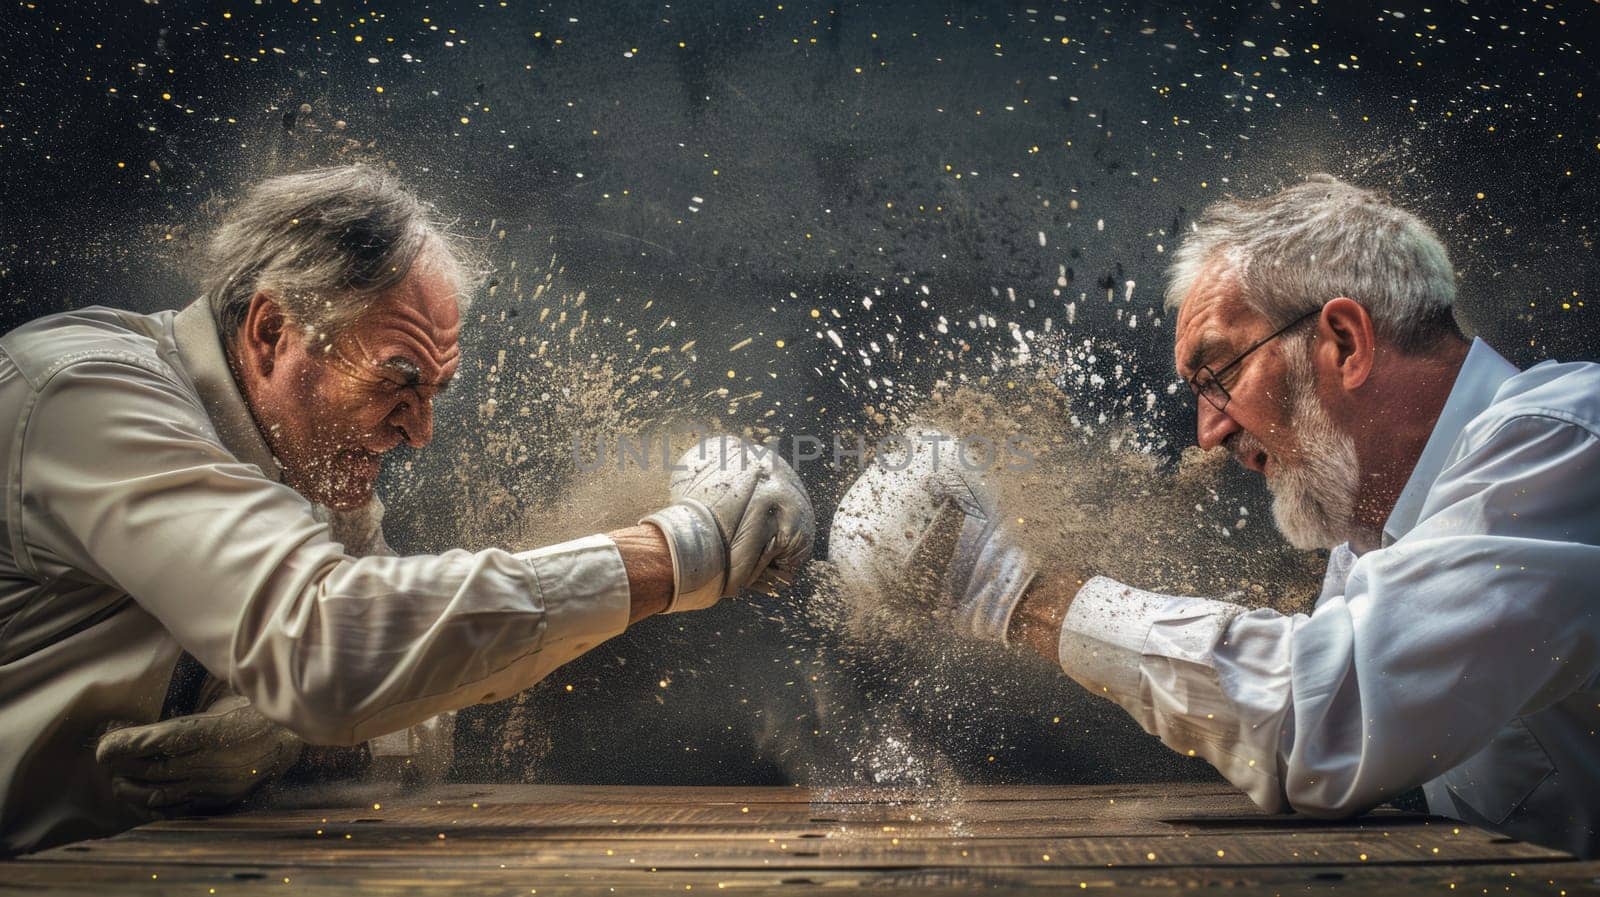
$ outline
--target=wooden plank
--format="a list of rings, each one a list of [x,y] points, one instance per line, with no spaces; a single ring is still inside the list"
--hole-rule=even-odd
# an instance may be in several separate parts
[[[1600,877],[1600,866],[1457,824],[1391,812],[1342,823],[1259,814],[1239,793],[1219,785],[962,788],[963,801],[882,789],[819,791],[796,789],[528,786],[451,786],[419,794],[376,799],[370,789],[349,789],[324,801],[335,806],[263,810],[221,818],[169,820],[106,839],[61,847],[0,866],[0,893],[252,893],[269,888],[281,895],[286,877],[299,893],[590,893],[601,887],[642,894],[687,889],[781,893],[806,884],[835,887],[900,887],[920,893],[961,893],[980,886],[1019,892],[1112,886],[1135,892],[1197,887],[1270,892],[1316,890],[1342,883],[1397,893],[1439,893],[1450,883],[1504,889],[1546,874],[1540,893],[1586,893]]]
[[[869,819],[842,821],[779,817],[752,810],[744,823],[715,817],[704,820],[697,808],[680,811],[672,822],[585,821],[586,814],[553,813],[536,823],[466,817],[412,820],[388,819],[380,823],[331,819],[327,822],[308,820],[295,824],[274,822],[270,829],[292,834],[318,830],[344,832],[396,831],[406,829],[448,831],[482,828],[506,837],[577,840],[628,839],[645,840],[686,838],[744,840],[830,838],[884,838],[970,837],[1017,838],[1128,836],[1150,836],[1217,831],[1214,826],[1195,826],[1187,822],[1146,819],[1106,820],[1089,817],[1030,816],[976,821]],[[1386,821],[1371,819],[1363,823],[1333,823],[1317,820],[1286,821],[1280,825],[1256,825],[1258,831],[1292,830],[1302,833],[1344,831],[1356,826],[1396,833],[1430,824],[1426,817],[1397,817]],[[230,837],[231,833],[255,834],[267,830],[258,820],[221,820],[209,827],[197,823],[143,830],[143,836],[188,834],[203,838]]]
[[[1092,870],[997,869],[949,867],[911,869],[782,871],[676,870],[657,872],[629,870],[531,872],[499,869],[438,870],[419,875],[413,870],[301,868],[281,865],[221,870],[192,866],[155,866],[137,872],[98,864],[13,865],[0,880],[0,895],[67,893],[110,895],[209,894],[243,897],[292,894],[302,897],[360,894],[387,897],[410,895],[557,897],[611,893],[631,895],[709,892],[792,897],[814,887],[826,892],[897,889],[917,895],[967,895],[979,889],[993,894],[1100,893],[1113,888],[1118,895],[1167,894],[1197,890],[1239,894],[1382,894],[1386,897],[1452,894],[1586,895],[1600,893],[1595,865],[1568,862],[1516,866],[1430,866],[1213,867]]]
[[[302,809],[323,811],[336,808],[362,809],[375,802],[393,808],[480,804],[563,804],[632,806],[693,804],[702,806],[775,804],[892,806],[898,804],[942,805],[968,802],[1025,803],[1047,800],[1099,803],[1138,800],[1150,806],[1163,805],[1173,814],[1189,815],[1201,801],[1227,807],[1241,814],[1262,815],[1242,793],[1223,783],[1167,783],[1154,786],[1090,785],[965,785],[946,791],[849,786],[841,787],[614,786],[505,784],[446,784],[418,792],[397,794],[388,786],[354,786],[285,792],[275,801],[272,814]]]
[[[1105,798],[1099,794],[1079,795],[1053,787],[1044,796],[1000,798],[994,789],[982,789],[959,800],[934,795],[891,800],[866,792],[853,800],[805,799],[809,793],[795,789],[686,789],[682,796],[654,788],[651,795],[633,795],[636,789],[588,788],[585,798],[572,798],[568,787],[517,786],[513,789],[446,792],[441,796],[380,798],[300,809],[277,807],[268,812],[153,823],[146,830],[184,829],[263,825],[266,818],[279,825],[342,824],[377,821],[387,823],[432,824],[439,819],[471,820],[479,824],[510,822],[518,824],[593,825],[672,822],[741,825],[760,823],[799,825],[853,822],[962,825],[1016,819],[1086,819],[1146,822],[1171,817],[1174,824],[1186,820],[1260,818],[1275,819],[1259,813],[1239,792],[1210,789],[1156,796],[1130,795],[1126,789]],[[772,800],[778,795],[802,800]]]
[[[1072,837],[982,837],[916,836],[881,830],[853,836],[822,832],[822,837],[786,839],[777,836],[707,839],[688,831],[678,838],[637,838],[630,832],[579,840],[548,836],[537,828],[458,826],[419,827],[385,824],[310,830],[219,831],[213,834],[142,831],[30,857],[28,863],[94,857],[97,862],[131,864],[167,861],[228,865],[240,857],[267,857],[303,866],[378,865],[454,868],[492,860],[509,868],[728,868],[868,868],[952,864],[996,867],[1065,866],[1100,868],[1109,866],[1406,863],[1517,861],[1562,858],[1561,853],[1521,842],[1506,843],[1476,828],[1416,827],[1397,832],[1360,828],[1273,831],[1231,830],[1137,836],[1088,834]]]

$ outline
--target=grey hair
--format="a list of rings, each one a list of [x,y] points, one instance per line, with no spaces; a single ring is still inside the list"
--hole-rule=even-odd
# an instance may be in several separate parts
[[[254,294],[269,291],[291,321],[323,341],[330,340],[361,315],[380,294],[402,281],[419,262],[434,266],[454,283],[463,311],[483,275],[483,263],[461,239],[452,234],[432,206],[419,200],[389,174],[361,164],[313,169],[270,178],[253,187],[227,216],[210,241],[204,291],[224,344],[229,346],[244,323]]]
[[[1442,241],[1422,220],[1373,192],[1342,182],[1327,174],[1315,174],[1306,181],[1265,198],[1251,200],[1229,199],[1206,208],[1178,249],[1169,271],[1165,308],[1177,311],[1203,271],[1233,279],[1242,301],[1279,327],[1337,297],[1350,297],[1365,306],[1379,335],[1406,352],[1424,350],[1446,335],[1461,336],[1453,315],[1456,288],[1454,271]]]

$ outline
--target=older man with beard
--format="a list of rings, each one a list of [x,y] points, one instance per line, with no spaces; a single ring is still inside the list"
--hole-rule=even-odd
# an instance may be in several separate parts
[[[869,468],[843,498],[829,540],[833,559],[859,581],[888,585],[915,563],[932,563],[953,625],[968,635],[1026,646],[1055,662],[1089,690],[1115,700],[1173,749],[1206,759],[1264,809],[1333,817],[1354,814],[1420,785],[1433,812],[1589,857],[1600,851],[1600,523],[1600,365],[1545,362],[1521,372],[1481,340],[1465,341],[1453,320],[1454,274],[1441,242],[1421,220],[1372,194],[1325,175],[1261,200],[1224,202],[1207,210],[1178,251],[1167,306],[1177,312],[1175,362],[1197,398],[1199,445],[1224,449],[1267,479],[1277,526],[1296,547],[1332,549],[1321,596],[1311,614],[1287,615],[1213,599],[1156,594],[1069,567],[1043,568],[981,475],[959,464],[943,434],[916,432],[911,462]]]
[[[297,760],[307,743],[343,745],[385,740],[446,711],[511,695],[652,613],[699,610],[746,589],[764,590],[792,575],[809,558],[814,514],[799,479],[775,454],[758,458],[732,437],[709,437],[675,464],[668,505],[632,526],[534,550],[481,549],[397,558],[384,542],[376,484],[383,455],[400,445],[425,446],[433,434],[433,404],[458,372],[461,312],[475,282],[463,249],[434,212],[381,170],[349,165],[270,178],[235,203],[213,243],[205,294],[183,310],[144,315],[99,306],[42,318],[0,337],[0,468],[5,478],[0,545],[0,855],[118,831],[149,818],[226,807]]]

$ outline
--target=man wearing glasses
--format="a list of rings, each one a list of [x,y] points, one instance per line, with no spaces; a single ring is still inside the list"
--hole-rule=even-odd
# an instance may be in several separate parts
[[[1226,202],[1208,209],[1176,255],[1167,304],[1177,315],[1174,362],[1197,396],[1197,440],[1203,449],[1222,448],[1267,480],[1277,527],[1296,547],[1331,549],[1322,595],[1311,614],[1285,615],[1217,600],[1156,594],[1084,572],[1040,571],[983,483],[957,464],[912,463],[899,473],[871,467],[843,498],[829,540],[834,561],[861,578],[883,580],[897,563],[929,555],[936,506],[953,508],[961,529],[947,560],[935,551],[951,617],[967,634],[1026,646],[1053,660],[1089,690],[1114,699],[1171,748],[1204,758],[1266,810],[1329,816],[1352,815],[1421,785],[1431,811],[1585,856],[1600,854],[1600,398],[1600,365],[1546,362],[1521,372],[1481,340],[1465,341],[1453,320],[1454,272],[1438,237],[1414,215],[1326,175],[1261,200]]]

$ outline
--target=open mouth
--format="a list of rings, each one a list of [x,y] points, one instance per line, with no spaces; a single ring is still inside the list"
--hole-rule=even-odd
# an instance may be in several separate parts
[[[344,462],[344,467],[362,479],[374,479],[381,470],[382,455],[362,449],[356,449],[341,453],[341,458]]]
[[[1242,447],[1234,450],[1233,454],[1236,461],[1239,465],[1249,470],[1257,471],[1264,475],[1268,475],[1270,471],[1271,458],[1265,450],[1257,449],[1252,452],[1247,448]]]

